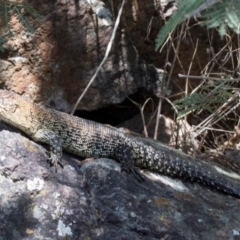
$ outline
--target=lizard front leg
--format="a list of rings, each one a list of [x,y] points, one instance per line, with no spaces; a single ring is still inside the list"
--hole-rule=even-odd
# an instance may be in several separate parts
[[[121,171],[125,171],[125,172],[133,174],[133,175],[139,182],[143,182],[144,180],[144,178],[137,167],[134,166],[134,161],[132,155],[132,151],[130,147],[125,144],[122,144],[116,149],[115,154],[118,160],[120,161],[121,165]]]
[[[58,164],[62,165],[61,159],[62,157],[62,148],[61,144],[60,139],[53,131],[45,129],[41,129],[36,132],[36,133],[32,135],[33,140],[39,142],[47,144],[50,146],[50,157],[49,159],[50,163],[57,167]]]

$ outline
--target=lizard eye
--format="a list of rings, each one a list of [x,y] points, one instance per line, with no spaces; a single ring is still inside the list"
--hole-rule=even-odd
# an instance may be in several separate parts
[[[15,103],[8,103],[4,102],[4,99],[0,98],[0,109],[5,110],[3,111],[14,113],[18,107],[19,106]]]

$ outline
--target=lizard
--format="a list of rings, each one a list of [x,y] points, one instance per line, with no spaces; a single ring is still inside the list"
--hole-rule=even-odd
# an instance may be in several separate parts
[[[62,151],[63,150],[83,158],[100,157],[107,157],[121,162],[121,169],[134,175],[139,181],[143,181],[143,177],[139,170],[141,168],[160,173],[173,177],[185,179],[203,184],[227,194],[240,198],[240,189],[235,188],[207,163],[190,161],[179,156],[166,151],[157,149],[151,144],[137,140],[133,137],[112,127],[89,120],[84,119],[62,112],[41,106],[28,100],[14,92],[6,90],[0,90],[0,119],[13,126],[19,129],[32,139],[37,142],[46,144],[50,146],[50,162],[56,166],[61,163]]]

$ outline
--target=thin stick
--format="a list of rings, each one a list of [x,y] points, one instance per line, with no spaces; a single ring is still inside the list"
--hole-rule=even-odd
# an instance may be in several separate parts
[[[224,80],[226,82],[231,82],[240,81],[240,78],[226,79],[218,78],[214,77],[202,76],[188,75],[178,74],[178,77],[183,78],[187,78],[185,77],[189,78],[198,79],[202,79],[217,80]]]
[[[113,41],[115,37],[117,28],[119,24],[121,15],[122,13],[125,2],[125,0],[122,0],[122,3],[116,20],[112,34],[112,35],[109,42],[106,50],[105,55],[102,61],[87,86],[77,101],[72,110],[70,114],[71,115],[73,115],[79,103],[82,99],[95,79],[101,68],[105,62],[108,57],[110,51],[112,46]]]
[[[161,115],[161,109],[162,105],[163,97],[160,97],[159,100],[157,112],[156,121],[154,136],[154,140],[157,140],[158,129],[159,127],[159,123]],[[174,52],[175,52],[173,61],[172,66],[174,66],[177,58],[178,58],[179,49],[181,40],[178,41],[177,44],[177,48],[175,49],[172,37],[169,34],[171,42],[171,46],[174,48]],[[170,80],[170,76],[171,76],[173,71],[173,67],[172,67],[169,74],[167,87],[168,87]],[[183,30],[184,26],[183,24],[180,32],[180,39],[181,37],[183,33]],[[162,95],[164,96],[164,94]]]
[[[189,67],[187,74],[187,76],[189,75],[190,73],[193,62],[198,46],[198,38],[196,42],[196,46],[194,50],[194,51]],[[189,79],[188,77],[186,78],[185,89],[185,94],[187,97],[188,93]],[[187,121],[187,113],[185,116],[185,121]],[[187,108],[186,106],[185,110]]]

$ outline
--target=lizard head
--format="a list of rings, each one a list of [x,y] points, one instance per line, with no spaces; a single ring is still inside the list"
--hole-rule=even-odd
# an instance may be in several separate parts
[[[26,133],[28,133],[32,132],[33,128],[33,124],[31,124],[32,122],[30,118],[31,116],[31,105],[32,105],[31,101],[27,101],[22,97],[17,94],[16,93],[5,90],[0,90],[0,119],[20,129]]]

